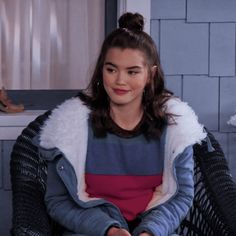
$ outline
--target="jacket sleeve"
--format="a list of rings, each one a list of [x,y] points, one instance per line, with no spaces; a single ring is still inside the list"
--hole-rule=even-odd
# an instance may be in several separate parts
[[[54,220],[63,226],[68,230],[77,233],[94,236],[104,236],[108,228],[114,225],[115,226],[120,227],[120,223],[112,218],[105,212],[101,208],[97,207],[85,208],[80,207],[71,196],[68,191],[56,170],[56,160],[52,160],[54,161],[48,162],[47,190],[45,196],[45,201],[48,213]]]
[[[178,184],[178,189],[176,195],[172,198],[166,202],[158,206],[145,215],[140,224],[135,230],[133,235],[138,236],[142,232],[148,232],[155,236],[167,236],[174,232],[178,227],[183,219],[187,214],[192,204],[194,194],[193,167],[194,169],[193,154],[193,150],[192,146],[185,148],[182,154],[179,155],[175,161],[175,165],[174,172],[176,176]]]

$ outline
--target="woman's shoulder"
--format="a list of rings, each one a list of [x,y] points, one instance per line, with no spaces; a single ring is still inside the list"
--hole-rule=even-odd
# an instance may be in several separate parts
[[[64,121],[64,120],[69,122],[68,120],[69,118],[70,122],[74,120],[75,117],[76,119],[83,118],[87,118],[89,113],[89,110],[87,106],[77,97],[73,97],[73,98],[68,99],[63,102],[53,109],[46,123],[58,121]]]
[[[196,116],[196,115],[192,107],[186,102],[181,100],[180,98],[172,96],[172,97],[169,98],[165,103],[166,112],[172,114],[176,116],[180,116],[186,114],[190,115],[191,114],[192,116]]]
[[[196,143],[200,143],[206,136],[206,134],[204,131],[204,125],[200,123],[199,122],[197,114],[195,112],[190,105],[189,106],[187,102],[184,102],[177,98],[170,98],[166,103],[166,112],[169,113],[173,114],[172,119],[173,119],[170,125],[168,125],[168,138],[172,137],[175,141],[175,149],[178,149],[179,147],[184,148],[184,147],[192,145]]]
[[[72,137],[74,133],[76,135],[78,130],[83,130],[82,127],[87,127],[87,123],[89,115],[89,110],[86,105],[83,104],[79,98],[75,97],[65,101],[57,107],[53,109],[50,115],[41,128],[40,137],[41,144],[44,143],[43,147],[44,146],[54,146],[47,143],[54,142],[56,138],[61,140],[61,137],[66,138]]]
[[[60,104],[52,110],[52,114],[57,113],[61,113],[67,114],[65,113],[75,112],[75,113],[79,111],[84,112],[88,112],[88,110],[87,106],[83,103],[79,97],[73,97],[71,98],[66,100]]]
[[[47,121],[46,120],[46,124],[51,122],[60,121],[68,121],[68,118],[71,122],[74,118],[81,118],[85,117],[87,118],[89,111],[88,107],[85,105],[83,103],[78,97],[74,97],[69,99],[68,99],[63,102],[53,109]]]

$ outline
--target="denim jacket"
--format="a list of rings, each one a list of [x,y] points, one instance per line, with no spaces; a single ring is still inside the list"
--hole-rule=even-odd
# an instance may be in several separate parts
[[[124,218],[118,208],[111,203],[103,199],[95,198],[90,198],[86,192],[85,175],[85,165],[87,149],[89,109],[77,98],[73,98],[68,100],[53,110],[50,116],[43,126],[39,136],[35,138],[42,158],[46,160],[48,167],[47,188],[45,196],[45,201],[48,212],[52,218],[58,222],[70,231],[77,234],[92,236],[104,236],[108,228],[112,226],[122,227],[128,230],[128,226]],[[144,212],[139,215],[141,222],[132,234],[138,236],[141,232],[145,231],[157,236],[171,235],[179,225],[181,221],[186,215],[191,205],[194,194],[193,171],[193,154],[192,145],[196,143],[200,143],[206,136],[203,130],[203,126],[198,123],[197,117],[193,110],[185,103],[175,98],[173,98],[166,102],[167,113],[175,114],[175,124],[168,125],[164,139],[164,167],[162,184],[156,188],[152,198]]]

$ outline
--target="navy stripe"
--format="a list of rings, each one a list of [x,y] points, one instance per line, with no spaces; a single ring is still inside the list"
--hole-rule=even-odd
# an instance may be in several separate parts
[[[149,141],[142,135],[137,136],[132,138],[125,138],[119,137],[113,134],[108,134],[106,138],[95,138],[90,128],[88,142],[88,149],[86,163],[86,173],[95,174],[118,175],[157,175],[162,173],[163,167],[163,150],[162,145],[159,139]]]

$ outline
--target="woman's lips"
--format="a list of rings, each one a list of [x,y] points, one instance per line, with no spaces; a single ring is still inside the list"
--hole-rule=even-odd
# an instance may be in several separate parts
[[[114,93],[118,95],[123,95],[129,92],[127,91],[129,90],[119,89],[113,89]]]

